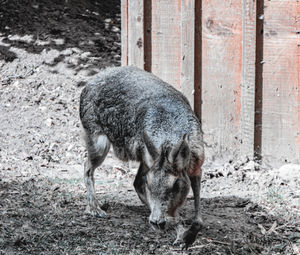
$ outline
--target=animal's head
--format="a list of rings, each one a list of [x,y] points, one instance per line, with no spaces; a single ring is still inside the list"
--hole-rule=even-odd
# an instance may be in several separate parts
[[[144,140],[145,142],[149,160],[148,164],[149,168],[146,174],[145,183],[145,193],[146,199],[151,211],[151,214],[149,220],[152,225],[164,228],[165,223],[168,216],[175,217],[177,211],[184,203],[189,192],[190,186],[190,180],[187,174],[187,169],[190,163],[190,150],[186,134],[184,135],[176,145],[164,145],[158,151],[154,146],[147,134],[144,134]]]

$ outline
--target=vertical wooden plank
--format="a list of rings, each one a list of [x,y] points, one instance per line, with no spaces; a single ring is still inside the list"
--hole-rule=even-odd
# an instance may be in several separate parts
[[[256,72],[255,68],[256,58],[256,1],[250,0],[243,0],[242,19],[242,28],[243,32],[242,47],[242,75],[241,98],[241,141],[242,139],[241,148],[241,156],[247,155],[251,159],[254,155],[254,133],[255,126],[254,122],[255,110],[255,78]]]
[[[127,66],[128,64],[128,0],[122,0],[121,3],[121,45],[122,43],[121,50],[121,62],[122,66]]]
[[[195,91],[194,100],[194,110],[196,115],[201,122],[202,122],[201,111],[202,113],[202,1],[199,1],[195,0],[195,30],[194,47],[195,45],[194,54],[194,87]]]
[[[152,26],[152,1],[150,0],[144,0],[144,69],[149,72],[151,72],[152,60],[152,40],[151,36]]]
[[[128,0],[128,27],[129,25],[128,34],[128,65],[134,65],[138,67],[143,69],[144,67],[144,20],[143,15],[144,17],[143,1],[135,0]]]
[[[256,55],[255,70],[256,68],[255,75],[256,75],[255,80],[255,113],[254,120],[255,124],[254,137],[254,154],[256,159],[260,160],[262,159],[261,155],[262,133],[262,116],[263,94],[263,70],[264,42],[264,38],[263,34],[264,28],[264,4],[265,0],[256,0]]]
[[[186,96],[190,103],[193,108],[194,106],[194,92],[195,94],[194,85],[194,64],[195,32],[195,0],[181,0],[181,62],[180,89],[182,93]]]
[[[242,50],[242,1],[236,0],[227,1],[211,0],[202,0],[202,95],[203,99],[202,110],[202,123],[204,134],[204,140],[212,147],[206,149],[207,155],[223,157],[225,160],[240,155],[241,133],[240,125],[241,117],[241,96]]]
[[[273,0],[271,1],[265,1],[264,25],[264,29],[263,90],[262,123],[262,155],[264,159],[281,164],[285,162],[292,162],[299,163],[300,158],[299,152],[300,126],[299,113],[300,109],[299,94],[300,87],[299,84],[299,24],[300,2],[293,0]]]
[[[152,72],[158,76],[178,89],[180,89],[180,69],[181,45],[180,47],[181,39],[181,31],[180,27],[181,11],[181,0],[152,0]]]

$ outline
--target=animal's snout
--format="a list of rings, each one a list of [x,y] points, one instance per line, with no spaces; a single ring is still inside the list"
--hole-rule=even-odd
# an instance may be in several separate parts
[[[156,222],[150,220],[150,224],[156,228],[163,230],[164,230],[166,225],[166,221]]]

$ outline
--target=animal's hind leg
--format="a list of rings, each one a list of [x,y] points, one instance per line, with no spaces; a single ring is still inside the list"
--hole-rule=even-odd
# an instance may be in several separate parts
[[[106,217],[106,213],[100,208],[100,205],[95,195],[95,189],[94,172],[97,167],[101,165],[105,158],[108,152],[110,147],[110,143],[108,139],[105,135],[86,135],[86,143],[88,155],[87,160],[84,165],[84,179],[87,190],[88,203],[87,210],[90,213],[95,216],[102,217]]]

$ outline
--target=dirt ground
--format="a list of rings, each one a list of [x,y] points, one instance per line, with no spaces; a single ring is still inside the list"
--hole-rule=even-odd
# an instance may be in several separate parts
[[[86,190],[84,186],[82,164],[86,155],[80,132],[78,113],[78,99],[86,80],[106,66],[120,65],[120,4],[118,0],[105,1],[97,0],[57,0],[53,1],[39,0],[0,0],[0,230],[0,254],[190,254],[300,254],[300,165],[289,164],[273,170],[269,165],[260,165],[245,158],[224,163],[210,160],[205,162],[202,186],[202,211],[205,225],[194,244],[186,252],[172,244],[176,237],[176,231],[171,229],[163,232],[155,232],[148,224],[149,211],[139,200],[132,186],[137,164],[119,162],[110,151],[106,160],[96,173],[96,183],[97,195],[109,215],[109,219],[99,219],[86,214]],[[180,214],[186,227],[190,224],[193,213],[193,201],[191,193]]]

